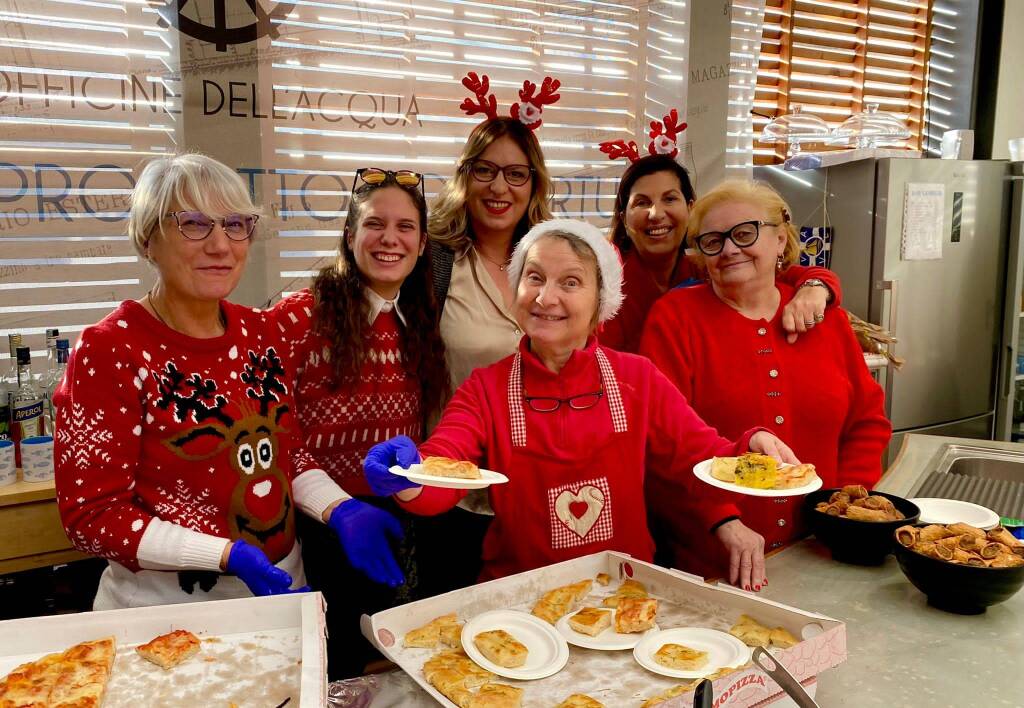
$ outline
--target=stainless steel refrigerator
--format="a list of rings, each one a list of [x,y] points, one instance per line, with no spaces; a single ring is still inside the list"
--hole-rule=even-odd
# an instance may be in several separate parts
[[[831,267],[842,279],[843,306],[864,319],[888,328],[899,339],[893,350],[907,362],[898,372],[890,367],[880,375],[895,436],[889,452],[897,450],[903,433],[916,432],[990,439],[993,431],[1007,251],[1009,203],[1009,163],[1002,161],[966,161],[927,159],[888,158],[853,162],[809,171],[786,172],[776,167],[755,167],[755,177],[772,183],[790,203],[798,226],[832,226]],[[907,185],[942,185],[941,228],[934,233],[940,241],[941,257],[927,260],[908,259],[904,251],[904,219]]]

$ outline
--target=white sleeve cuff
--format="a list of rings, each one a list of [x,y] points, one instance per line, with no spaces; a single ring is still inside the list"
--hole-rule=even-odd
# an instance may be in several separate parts
[[[310,469],[295,477],[292,482],[293,497],[299,509],[317,521],[323,522],[323,515],[327,508],[336,502],[347,500],[351,498],[323,469]]]
[[[138,547],[137,556],[141,568],[151,570],[177,570],[188,569],[221,571],[220,563],[225,549],[231,540],[194,531],[173,523],[156,518],[152,518],[144,531]]]

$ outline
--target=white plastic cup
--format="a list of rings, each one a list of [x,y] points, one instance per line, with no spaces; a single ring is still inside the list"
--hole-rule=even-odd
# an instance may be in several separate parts
[[[24,481],[29,482],[44,482],[54,479],[53,446],[53,437],[48,435],[31,437],[21,440],[22,466]]]
[[[1024,137],[1020,137],[1016,138],[1008,139],[1008,148],[1011,161],[1024,161]]]
[[[0,440],[0,487],[13,484],[17,481],[17,477],[15,463],[15,447],[13,442],[9,440]]]

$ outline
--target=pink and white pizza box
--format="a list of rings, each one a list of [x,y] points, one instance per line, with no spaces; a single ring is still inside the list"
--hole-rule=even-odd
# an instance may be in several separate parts
[[[362,633],[442,706],[456,706],[428,683],[421,668],[435,653],[449,649],[406,648],[402,640],[405,634],[439,616],[455,612],[462,623],[493,610],[520,610],[528,612],[542,595],[553,588],[606,574],[612,579],[605,587],[596,582],[581,605],[597,606],[628,577],[644,583],[651,597],[659,599],[658,628],[695,627],[728,631],[743,613],[767,627],[783,627],[801,641],[788,649],[771,648],[771,652],[813,696],[817,675],[846,660],[846,627],[841,621],[771,601],[726,585],[710,584],[698,577],[637,560],[618,552],[602,552],[465,588],[362,617]],[[639,706],[686,681],[653,673],[637,663],[631,651],[603,651],[570,645],[569,660],[562,669],[547,678],[526,681],[497,677],[493,681],[523,688],[522,705],[526,708],[553,706],[574,693],[583,693],[609,706]],[[716,708],[793,705],[778,685],[751,663],[713,681]],[[661,708],[688,708],[693,705],[693,691],[656,703]]]

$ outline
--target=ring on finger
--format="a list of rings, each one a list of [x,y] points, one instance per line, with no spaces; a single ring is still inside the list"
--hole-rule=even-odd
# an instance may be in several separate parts
[[[816,324],[816,320],[805,320],[804,322],[805,326],[810,327],[812,327]]]
[[[824,313],[814,314],[814,320],[817,324],[818,323],[822,322],[825,318]]]

